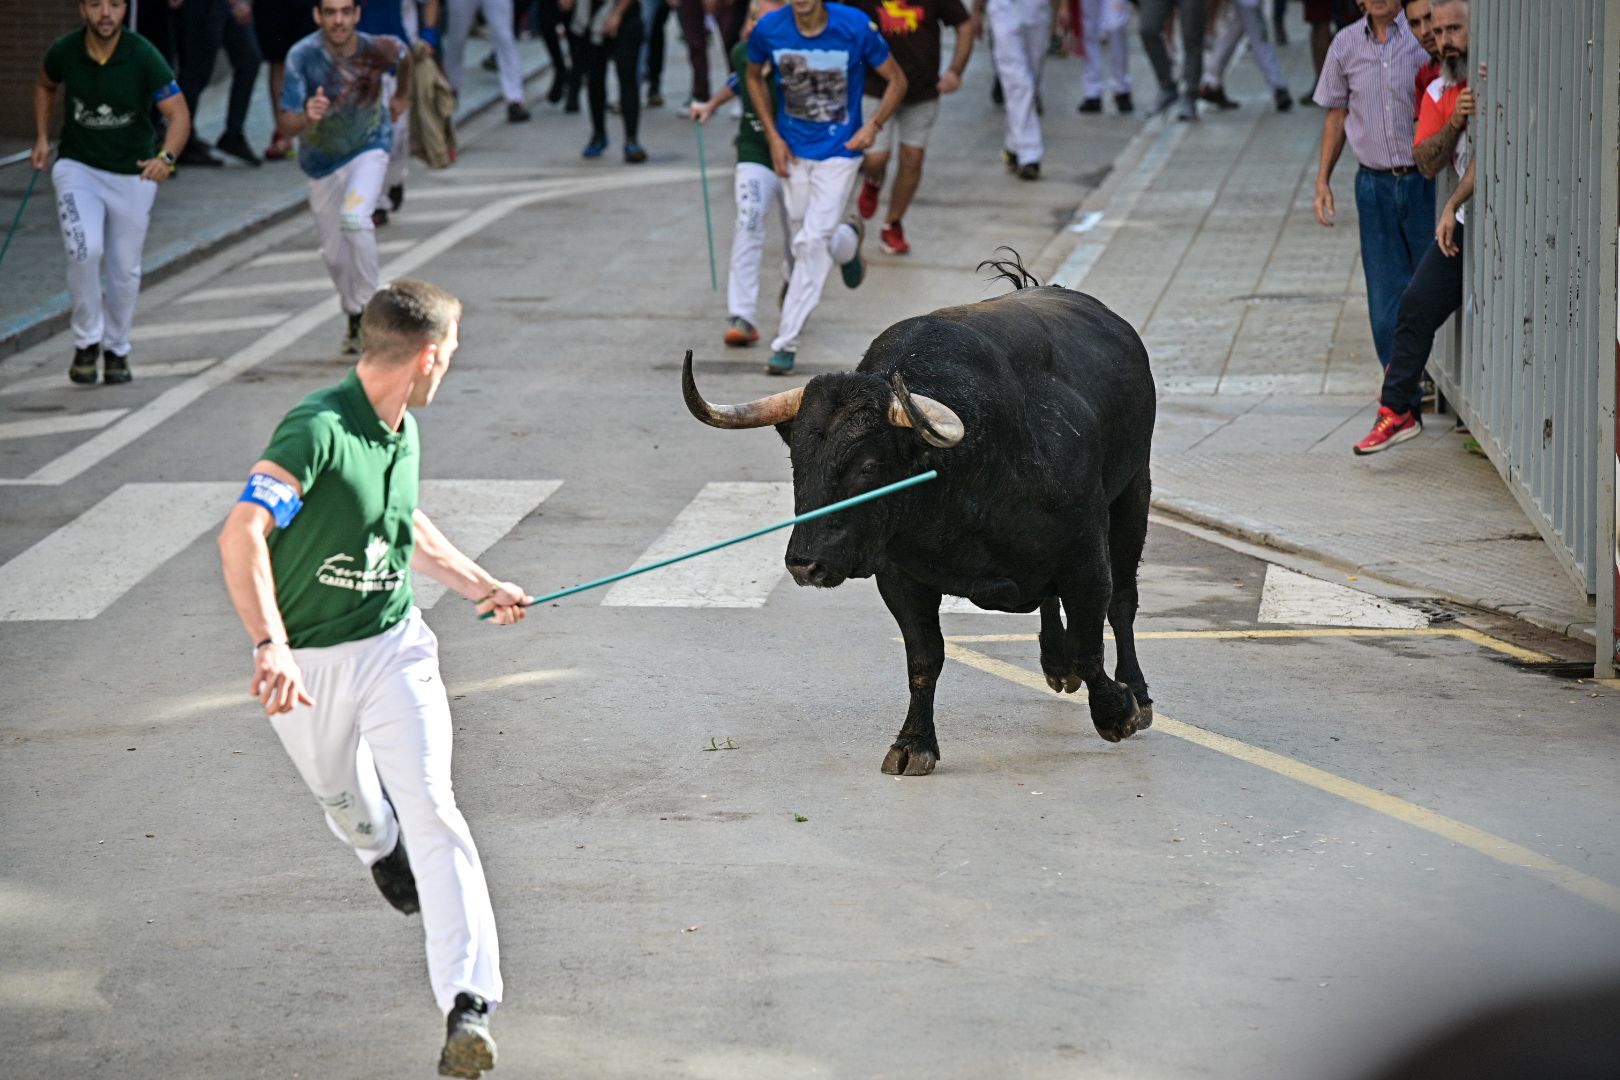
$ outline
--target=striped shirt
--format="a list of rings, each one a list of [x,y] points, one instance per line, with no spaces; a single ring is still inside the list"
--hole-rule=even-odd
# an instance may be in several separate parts
[[[1347,109],[1345,133],[1352,152],[1363,167],[1380,170],[1414,166],[1413,143],[1417,97],[1415,79],[1420,69],[1430,61],[1427,53],[1401,17],[1397,17],[1387,29],[1384,43],[1376,40],[1368,19],[1364,17],[1339,32],[1333,39],[1313,98],[1321,107]]]

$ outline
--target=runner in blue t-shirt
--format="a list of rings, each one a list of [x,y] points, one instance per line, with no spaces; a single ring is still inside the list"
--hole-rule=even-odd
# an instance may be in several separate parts
[[[380,269],[372,215],[382,194],[394,129],[409,100],[410,51],[398,37],[367,35],[356,30],[360,10],[354,0],[319,0],[315,13],[320,30],[295,44],[288,54],[277,128],[285,137],[299,137],[298,162],[310,180],[309,199],[321,239],[320,253],[338,290],[341,306],[348,318],[342,352],[360,353],[360,314],[377,287]]]
[[[790,7],[762,17],[748,38],[748,89],[765,132],[776,172],[784,178],[783,193],[792,239],[793,268],[783,301],[781,319],[766,371],[784,375],[793,369],[799,333],[820,298],[826,275],[835,261],[841,264],[844,283],[852,289],[861,283],[865,271],[859,253],[864,226],[856,215],[840,220],[864,153],[906,94],[907,81],[876,26],[858,9],[822,0],[792,0]],[[862,94],[868,68],[881,76],[888,86],[872,117],[862,122]],[[767,76],[776,88],[774,111]]]

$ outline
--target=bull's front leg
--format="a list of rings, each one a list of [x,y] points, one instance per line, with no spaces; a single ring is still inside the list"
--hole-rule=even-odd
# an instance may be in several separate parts
[[[1090,713],[1098,734],[1108,742],[1119,742],[1151,724],[1151,714],[1143,714],[1130,688],[1108,676],[1104,664],[1102,632],[1111,592],[1107,567],[1103,566],[1100,570],[1065,588],[1062,600],[1067,623],[1065,640],[1079,676],[1086,686]]]
[[[898,624],[904,638],[910,700],[905,722],[882,764],[882,772],[893,775],[922,776],[932,772],[940,757],[934,722],[934,697],[936,684],[944,664],[944,644],[939,622],[940,592],[896,570],[878,572],[876,578],[881,596]]]

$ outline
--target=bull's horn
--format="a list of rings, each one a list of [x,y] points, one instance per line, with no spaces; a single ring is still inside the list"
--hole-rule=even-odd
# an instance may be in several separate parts
[[[936,448],[949,449],[960,443],[965,434],[965,427],[956,413],[942,403],[926,396],[910,394],[897,370],[891,378],[895,396],[891,401],[888,412],[888,420],[893,426],[914,428],[925,441]]]
[[[693,416],[704,423],[718,428],[735,429],[771,426],[793,420],[799,409],[803,393],[803,386],[745,403],[721,406],[706,401],[699,393],[695,385],[692,366],[693,353],[688,349],[683,362],[682,384],[685,401]]]

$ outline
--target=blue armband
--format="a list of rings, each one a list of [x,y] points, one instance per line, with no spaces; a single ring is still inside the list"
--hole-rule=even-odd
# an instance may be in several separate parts
[[[182,92],[177,83],[172,80],[167,83],[155,91],[152,99],[154,103],[162,101]]]
[[[440,47],[440,35],[438,29],[431,26],[421,27],[418,37],[421,41],[425,43],[433,50],[438,51]]]
[[[278,528],[286,528],[301,508],[303,504],[293,486],[268,474],[254,473],[249,478],[246,486],[238,501],[258,505],[270,512]]]

